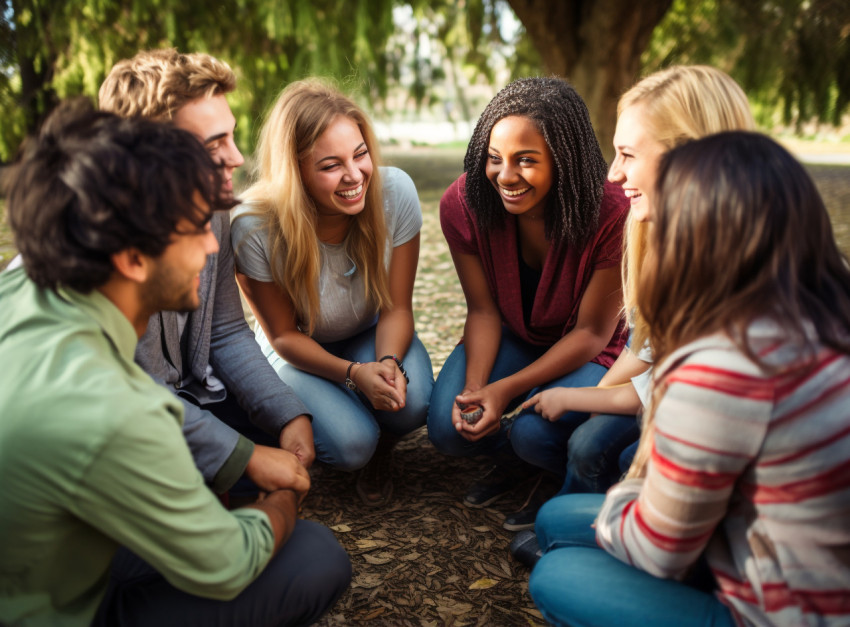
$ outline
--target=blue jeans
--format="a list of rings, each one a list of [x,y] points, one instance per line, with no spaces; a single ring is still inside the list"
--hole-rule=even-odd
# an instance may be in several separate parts
[[[402,360],[410,379],[405,407],[398,411],[378,411],[356,393],[348,390],[342,382],[335,382],[303,371],[287,363],[275,353],[270,362],[282,380],[293,388],[313,416],[313,429],[317,459],[343,470],[356,470],[366,465],[373,455],[382,429],[394,435],[404,435],[424,425],[434,382],[431,360],[421,341],[414,335],[411,345]],[[330,353],[345,360],[365,362],[376,361],[375,344],[376,326],[349,339],[321,345]]]
[[[639,438],[638,440],[625,448],[621,453],[619,457],[619,465],[620,469],[623,474],[627,473],[630,467],[637,450],[639,442]]]
[[[735,624],[730,611],[712,593],[675,580],[658,578],[618,560],[597,545],[592,525],[604,500],[602,494],[572,494],[552,499],[543,506],[537,515],[536,528],[539,543],[544,554],[531,573],[529,588],[532,597],[546,620],[551,624],[578,627],[597,625],[683,627],[730,627]]]
[[[434,386],[428,418],[428,431],[430,440],[441,453],[454,456],[487,455],[508,458],[514,454],[529,463],[559,475],[564,476],[567,459],[567,443],[573,433],[588,417],[588,413],[568,412],[555,422],[550,422],[542,418],[531,409],[521,412],[511,425],[501,428],[499,432],[472,443],[459,435],[452,422],[452,410],[456,396],[463,390],[466,374],[466,357],[464,344],[460,344],[455,348],[446,361]],[[503,328],[499,350],[488,381],[496,381],[515,373],[538,359],[549,348],[527,344]],[[600,365],[590,362],[577,369],[532,390],[513,402],[513,406],[540,391],[555,387],[576,387],[595,386],[608,369]]]
[[[603,493],[621,478],[622,473],[619,464],[621,453],[639,438],[640,430],[635,415],[600,414],[593,417],[577,428],[570,438],[568,445],[566,478],[558,495],[573,493]]]

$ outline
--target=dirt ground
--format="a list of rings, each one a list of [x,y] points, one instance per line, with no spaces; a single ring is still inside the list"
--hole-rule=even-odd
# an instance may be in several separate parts
[[[329,525],[350,555],[354,569],[352,586],[318,625],[325,627],[348,625],[475,625],[504,626],[545,624],[527,592],[528,570],[509,558],[508,545],[513,534],[501,528],[504,513],[517,510],[527,495],[523,490],[484,510],[470,510],[461,503],[467,486],[489,466],[482,460],[454,459],[440,455],[428,441],[424,427],[407,437],[397,448],[394,461],[394,498],[387,507],[373,510],[362,505],[354,490],[354,475],[318,465],[312,471],[313,487],[303,507],[303,517]],[[385,150],[387,161],[408,171],[417,185],[423,208],[420,263],[414,295],[416,329],[431,355],[435,376],[460,336],[466,307],[438,221],[438,200],[443,191],[461,172],[463,150],[417,148],[404,151]],[[845,253],[850,253],[850,168],[839,166],[809,166],[834,220],[836,236]],[[4,267],[15,251],[4,220],[0,232],[0,268]]]
[[[512,560],[507,549],[513,534],[501,528],[504,513],[515,511],[528,494],[522,490],[484,510],[472,510],[461,504],[467,485],[488,468],[486,461],[446,458],[431,446],[423,427],[400,444],[394,457],[395,495],[389,507],[375,510],[362,506],[354,488],[354,475],[319,466],[313,473],[313,487],[304,508],[304,516],[330,526],[351,557],[354,570],[352,586],[319,625],[326,627],[344,625],[505,626],[546,624],[527,592],[529,570]],[[430,351],[436,375],[461,334],[466,307],[438,221],[438,197],[460,172],[463,152],[421,148],[401,153],[387,152],[387,161],[406,170],[413,178],[420,193],[424,219],[419,270],[414,295],[417,332]],[[834,220],[837,236],[844,251],[850,254],[850,168],[837,166],[809,166]]]
[[[517,510],[526,497],[529,486],[483,510],[468,509],[461,503],[467,485],[489,468],[486,461],[444,457],[432,447],[423,426],[400,443],[394,454],[394,495],[389,506],[377,510],[363,506],[355,491],[355,475],[320,466],[312,472],[313,487],[304,505],[303,516],[329,525],[350,555],[353,566],[353,581],[350,589],[318,625],[327,626],[352,625],[477,625],[502,626],[546,624],[527,592],[529,570],[512,560],[507,549],[513,533],[501,529],[504,513]],[[387,161],[407,171],[415,180],[423,206],[420,264],[414,295],[416,329],[431,355],[436,375],[462,333],[465,304],[438,221],[438,197],[462,170],[463,150],[435,150],[423,148],[410,151],[386,153]]]

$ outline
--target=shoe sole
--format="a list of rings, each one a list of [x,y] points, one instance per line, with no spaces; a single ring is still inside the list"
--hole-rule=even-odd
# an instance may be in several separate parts
[[[391,483],[387,489],[386,495],[382,495],[380,499],[374,500],[369,499],[367,493],[358,485],[356,485],[356,491],[363,505],[376,508],[385,506],[391,501],[393,493],[393,487]]]
[[[475,509],[481,509],[485,508],[494,503],[508,494],[513,490],[509,490],[502,493],[496,495],[485,501],[478,503],[472,502],[465,499],[463,500],[464,505],[470,508]]]
[[[505,530],[512,531],[516,532],[526,530],[533,530],[535,526],[535,522],[527,523],[511,523],[505,522],[502,526]]]

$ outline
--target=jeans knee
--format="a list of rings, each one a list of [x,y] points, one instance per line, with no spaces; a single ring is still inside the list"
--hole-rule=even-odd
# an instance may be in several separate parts
[[[317,441],[317,456],[320,460],[340,470],[347,471],[356,471],[368,464],[377,446],[379,434],[377,430],[373,433],[352,434],[352,436],[344,440],[338,440],[331,443],[321,443]]]
[[[466,450],[469,444],[457,432],[454,427],[450,422],[448,427],[441,424],[434,424],[429,414],[427,425],[429,440],[437,451],[445,455],[460,457],[468,456],[469,454]]]
[[[584,482],[592,482],[604,473],[605,468],[608,462],[605,455],[606,451],[604,447],[600,447],[597,442],[585,440],[575,444],[572,437],[568,445],[568,450],[567,463],[576,478]]]
[[[558,528],[562,517],[561,507],[557,497],[548,501],[542,505],[537,514],[535,520],[535,531],[538,536],[538,540],[540,547],[545,549],[546,541],[550,531]]]

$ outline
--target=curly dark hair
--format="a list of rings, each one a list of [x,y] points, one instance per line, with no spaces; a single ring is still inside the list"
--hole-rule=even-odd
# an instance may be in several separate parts
[[[198,196],[211,210],[230,209],[235,203],[231,196],[222,194],[219,169],[195,136],[170,125],[139,118],[124,119],[110,113],[94,110],[90,102],[82,99],[63,103],[45,123],[39,134],[25,142],[16,162],[4,180],[9,221],[28,276],[39,286],[54,289],[61,285],[86,293],[106,283],[113,272],[112,254],[131,248],[156,258],[166,249],[182,218],[201,229],[208,222],[210,213],[198,207]]]
[[[464,169],[467,174],[465,192],[467,201],[484,233],[503,225],[505,217],[501,200],[485,173],[491,130],[497,122],[508,116],[522,116],[531,119],[543,136],[554,160],[556,176],[547,200],[544,220],[546,237],[557,244],[565,242],[582,247],[596,231],[607,168],[592,127],[586,105],[575,89],[562,79],[554,77],[531,77],[515,80],[500,91],[487,106],[477,122],[464,159]]]

